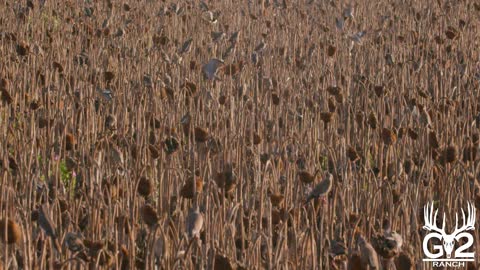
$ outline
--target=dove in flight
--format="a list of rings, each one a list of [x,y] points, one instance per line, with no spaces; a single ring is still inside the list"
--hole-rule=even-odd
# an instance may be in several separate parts
[[[216,73],[218,69],[224,62],[224,61],[219,59],[213,58],[206,64],[201,68],[206,79],[211,80],[218,79],[218,77],[216,75]]]

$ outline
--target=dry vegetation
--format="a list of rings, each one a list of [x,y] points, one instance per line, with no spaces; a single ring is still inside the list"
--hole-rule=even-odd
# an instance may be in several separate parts
[[[352,4],[334,1],[212,1],[204,4],[197,1],[53,1],[3,1],[0,5],[0,184],[0,269],[174,269],[367,269],[380,264],[389,269],[425,269],[431,266],[422,262],[423,206],[430,201],[447,213],[447,228],[453,228],[452,216],[471,199],[480,208],[478,156],[480,118],[479,1],[358,1]],[[479,252],[480,237],[475,233],[475,249]],[[475,261],[468,269],[479,269]]]

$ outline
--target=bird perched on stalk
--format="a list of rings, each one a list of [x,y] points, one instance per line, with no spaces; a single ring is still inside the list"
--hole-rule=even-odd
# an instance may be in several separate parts
[[[54,245],[57,250],[57,251],[61,251],[60,246],[57,237],[56,231],[53,223],[50,217],[46,204],[41,205],[38,210],[38,215],[37,222],[38,224],[46,234],[48,236],[51,238]]]
[[[195,199],[194,206],[194,207],[190,209],[190,211],[186,219],[186,228],[188,244],[184,254],[188,254],[188,252],[192,246],[193,243],[199,241],[200,239],[200,233],[203,226],[203,216],[200,211],[196,200]]]
[[[187,226],[187,235],[189,238],[196,237],[198,238],[200,235],[200,231],[202,230],[203,224],[203,216],[201,212],[200,214],[200,210],[197,205],[194,209],[191,209],[189,215],[188,213],[186,228]]]
[[[333,183],[333,175],[329,173],[328,173],[324,179],[318,184],[316,185],[310,193],[306,200],[305,205],[309,203],[312,199],[317,199],[321,197],[323,198],[328,195],[332,187]]]
[[[186,226],[187,234],[188,238],[196,237],[198,238],[200,234],[201,228],[202,230],[204,219],[203,221],[203,216],[200,211],[198,205],[194,207],[196,208],[192,208],[186,220]]]
[[[341,240],[335,240],[331,239],[333,240],[328,240],[326,241],[328,248],[329,252],[329,256],[331,260],[333,270],[334,269],[341,269],[342,266],[346,266],[347,255],[347,249],[345,243]]]
[[[361,235],[359,235],[358,238],[357,243],[360,249],[361,265],[367,269],[377,269],[377,270],[381,269],[380,260],[379,262],[378,256],[375,250],[369,242]]]

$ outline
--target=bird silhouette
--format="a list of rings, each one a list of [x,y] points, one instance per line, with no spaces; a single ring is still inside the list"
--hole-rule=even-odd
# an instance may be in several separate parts
[[[328,173],[326,177],[318,184],[315,186],[308,196],[306,200],[305,204],[307,204],[313,199],[318,199],[318,198],[326,196],[330,191],[332,187],[333,183],[333,175],[329,173]]]
[[[201,229],[202,229],[204,220],[203,219],[203,215],[200,213],[198,205],[196,207],[191,209],[189,215],[187,216],[186,223],[187,236],[190,238],[195,237],[199,237]]]
[[[358,238],[358,242],[357,242],[360,249],[361,263],[364,267],[370,267],[367,269],[377,269],[377,270],[381,269],[380,260],[379,262],[378,256],[375,250],[369,242],[361,235],[359,235]]]
[[[202,67],[202,70],[204,75],[206,79],[210,80],[219,79],[216,75],[217,70],[224,62],[224,61],[219,59],[213,58],[206,64]]]
[[[38,224],[45,233],[45,234],[51,238],[56,250],[61,251],[60,246],[58,242],[57,236],[54,224],[52,221],[46,204],[44,204],[39,207],[38,212],[38,217],[37,222]]]

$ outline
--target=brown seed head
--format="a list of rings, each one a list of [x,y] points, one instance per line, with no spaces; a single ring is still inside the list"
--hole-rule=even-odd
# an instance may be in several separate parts
[[[227,257],[220,254],[216,254],[214,262],[214,270],[232,270],[237,269],[237,267],[235,263],[233,262],[228,258]]]
[[[416,131],[411,128],[410,129],[409,127],[407,132],[409,137],[413,140],[417,140],[419,136],[419,135]]]
[[[138,186],[137,191],[141,196],[146,197],[147,197],[152,193],[153,189],[153,184],[149,179],[145,177],[141,177],[138,183]]]
[[[385,92],[385,87],[382,85],[376,85],[378,86],[374,86],[374,91],[377,96],[377,97],[381,97],[385,94],[386,90]]]
[[[52,64],[53,69],[59,72],[59,73],[63,73],[64,69],[62,65],[58,62],[54,61]]]
[[[22,234],[20,226],[14,221],[12,219],[4,218],[0,220],[0,237],[1,241],[5,244],[18,244],[22,238]]]
[[[372,129],[376,129],[378,124],[377,118],[376,117],[374,113],[372,112],[371,112],[368,117],[367,122],[367,123]]]
[[[412,169],[414,165],[413,161],[410,159],[406,159],[404,162],[403,167],[404,165],[404,170],[407,175],[411,175],[410,174],[412,171]]]
[[[273,91],[271,95],[272,99],[272,103],[275,105],[279,105],[280,103],[280,95],[279,97],[278,93],[274,92]]]
[[[332,121],[333,117],[333,113],[331,112],[321,112],[320,115],[320,119],[326,124],[330,123]]]
[[[159,219],[156,210],[149,204],[145,204],[139,209],[140,215],[145,224],[151,227],[155,226],[158,222]]]
[[[336,96],[341,93],[342,89],[340,87],[336,86],[329,86],[327,89],[327,91],[330,95],[335,96]]]
[[[358,160],[360,158],[356,150],[351,146],[350,145],[347,149],[346,154],[350,161],[354,162]]]
[[[357,125],[361,126],[359,127],[363,126],[364,120],[364,113],[362,112],[357,112],[355,116],[355,119],[357,123]]]
[[[115,74],[113,72],[109,71],[105,71],[104,74],[104,79],[107,84],[111,82],[115,77]]]
[[[223,71],[225,75],[234,76],[238,74],[243,69],[244,65],[244,61],[242,60],[239,61],[239,62],[232,64],[226,65],[220,69],[224,70]]]
[[[333,57],[335,54],[336,50],[337,50],[335,46],[329,45],[327,49],[327,54],[329,57]]]
[[[148,148],[151,155],[153,159],[158,159],[160,156],[160,151],[157,146],[153,145],[154,144],[149,144]]]
[[[455,27],[449,26],[445,32],[446,37],[449,39],[454,40],[452,39],[457,39],[459,36],[459,31],[454,28]]]
[[[21,42],[16,45],[16,51],[19,56],[25,56],[29,54],[30,50],[30,48],[28,44]]]
[[[396,143],[397,139],[397,137],[394,131],[390,129],[386,128],[383,128],[382,133],[382,139],[384,143],[384,144],[388,145],[392,145]]]
[[[301,182],[306,184],[313,183],[315,180],[316,176],[319,171],[317,170],[314,175],[310,173],[307,171],[303,170],[299,172],[298,173],[298,177]]]
[[[281,205],[284,201],[284,195],[283,195],[279,193],[270,193],[269,195],[272,206],[276,207]]]
[[[399,256],[395,259],[395,263],[396,269],[401,270],[413,270],[415,265],[414,262],[414,261],[411,256],[407,253],[405,252],[401,252]]]
[[[110,130],[114,130],[116,129],[116,125],[117,123],[115,115],[111,114],[105,118],[105,128]]]
[[[12,103],[13,101],[13,99],[9,92],[5,89],[0,89],[1,98],[2,102],[8,105]]]
[[[216,183],[219,188],[224,189],[226,194],[233,192],[235,189],[237,181],[236,175],[233,169],[232,165],[227,165],[223,172],[217,173],[215,180]]]
[[[4,90],[8,89],[9,85],[9,81],[7,79],[3,78],[1,79],[0,80],[0,90]]]
[[[74,150],[75,146],[77,143],[76,139],[74,135],[70,133],[67,133],[65,137],[65,149],[68,151]]]
[[[446,147],[444,151],[444,157],[446,162],[448,163],[452,163],[456,161],[457,157],[457,147],[454,145],[450,145]]]
[[[342,104],[344,100],[344,96],[342,92],[339,92],[336,96],[335,94],[335,98],[337,102],[337,103]]]
[[[206,142],[208,140],[209,136],[209,134],[207,130],[200,127],[195,127],[194,133],[195,137],[195,141],[201,143]]]
[[[437,138],[436,133],[435,131],[430,131],[428,134],[428,136],[429,146],[434,149],[438,149],[439,147],[439,142]]]
[[[330,113],[334,113],[336,110],[336,105],[335,101],[331,96],[328,100],[328,105],[329,111]]]
[[[191,199],[194,197],[193,182],[193,178],[194,177],[190,176],[183,187],[182,188],[180,192],[180,196],[187,199]],[[197,193],[201,193],[203,189],[203,179],[200,177],[196,177],[195,186],[196,184],[196,189]]]
[[[279,209],[280,208],[276,207],[272,209],[271,213],[272,223],[273,225],[277,225],[288,220],[289,214],[287,210],[283,207]],[[267,219],[261,222],[267,221]],[[266,224],[265,224],[266,226],[268,225]]]
[[[348,260],[349,269],[352,270],[362,270],[367,269],[362,266],[362,264],[361,257],[359,252],[357,251],[355,251],[355,252],[351,254]]]

